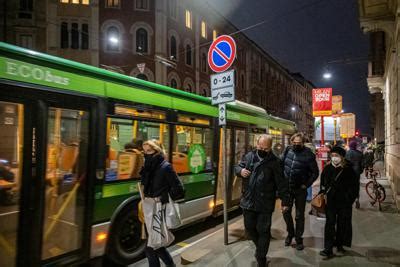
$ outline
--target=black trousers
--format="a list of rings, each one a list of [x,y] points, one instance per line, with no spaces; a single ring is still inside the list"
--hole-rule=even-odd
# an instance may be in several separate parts
[[[243,211],[245,228],[250,237],[256,246],[256,253],[255,255],[258,260],[266,259],[266,257],[269,247],[271,236],[270,229],[271,231],[271,223],[272,213],[262,213],[244,209]]]
[[[289,209],[285,212],[283,214],[284,219],[286,223],[288,235],[290,237],[295,237],[297,243],[302,243],[302,237],[304,232],[305,210],[306,201],[307,193],[307,189],[298,188],[293,190],[290,195],[290,202]],[[294,203],[296,207],[295,215],[296,214],[295,221],[296,219],[296,228],[294,228],[294,224],[292,216],[292,209]]]
[[[326,220],[324,236],[324,248],[331,251],[334,246],[346,246],[350,247],[352,239],[352,222],[351,224],[352,216],[352,206],[340,208],[332,207],[327,206],[326,211]]]
[[[164,262],[166,266],[173,266],[174,264],[173,260],[171,256],[165,247],[162,247],[156,250],[150,247],[146,247],[145,249],[145,253],[149,263],[149,267],[160,267],[160,263],[159,258],[161,258],[163,262]]]

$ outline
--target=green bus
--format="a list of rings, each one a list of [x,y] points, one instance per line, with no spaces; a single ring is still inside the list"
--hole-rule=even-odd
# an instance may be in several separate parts
[[[133,263],[145,248],[145,240],[141,239],[142,226],[138,219],[138,207],[139,195],[137,189],[143,158],[140,148],[141,142],[150,139],[157,139],[163,144],[168,160],[172,163],[186,189],[185,199],[179,206],[184,226],[222,212],[224,181],[220,174],[220,140],[222,132],[218,124],[218,111],[208,98],[90,66],[25,49],[0,42],[0,266],[70,266],[104,256],[119,264]],[[273,136],[277,154],[288,143],[288,137],[296,130],[293,122],[270,116],[264,109],[236,101],[227,105],[227,154],[229,182],[228,203],[230,209],[237,208],[241,192],[241,181],[234,176],[232,168],[248,150],[253,147],[258,134],[268,133]]]

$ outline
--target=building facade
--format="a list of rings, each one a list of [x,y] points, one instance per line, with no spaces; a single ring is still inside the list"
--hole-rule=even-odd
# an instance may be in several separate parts
[[[98,66],[98,4],[97,0],[52,0],[42,1],[28,0],[10,1],[2,0],[0,6],[0,16],[5,19],[0,19],[0,40],[30,49],[69,59],[87,64]]]
[[[400,72],[400,28],[399,11],[400,5],[398,0],[359,0],[360,23],[362,29],[370,34],[370,57],[368,79],[369,92],[373,95],[372,101],[372,105],[375,110],[374,114],[375,118],[374,133],[376,138],[382,139],[382,133],[378,130],[384,128],[385,157],[385,168],[386,174],[391,183],[397,207],[400,207],[400,169],[397,167],[400,166],[400,91],[399,86]]]

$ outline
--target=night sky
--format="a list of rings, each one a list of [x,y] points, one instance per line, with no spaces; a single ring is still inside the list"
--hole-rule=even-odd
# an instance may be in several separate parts
[[[305,78],[312,82],[316,87],[332,87],[334,95],[339,94],[343,96],[343,108],[345,112],[354,112],[357,118],[356,127],[364,133],[370,133],[369,120],[369,96],[366,79],[367,75],[368,36],[362,33],[358,19],[358,5],[356,0],[248,0],[207,0],[208,4],[214,7],[240,29],[246,28],[250,26],[264,21],[265,23],[245,31],[246,35],[256,42],[281,64],[292,72],[301,72]],[[328,81],[323,79],[322,75],[327,68],[334,76]]]

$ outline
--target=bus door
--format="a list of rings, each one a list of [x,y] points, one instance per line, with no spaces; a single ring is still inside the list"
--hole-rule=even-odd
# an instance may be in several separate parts
[[[93,148],[93,142],[90,138],[90,128],[92,117],[90,101],[82,97],[54,94],[0,83],[0,261],[2,266],[22,266],[67,265],[87,255],[90,211],[87,206],[88,199],[87,181],[91,174],[88,170],[88,164],[92,164],[92,156],[88,153],[89,143]]]
[[[242,188],[242,179],[234,174],[234,167],[241,161],[242,157],[246,154],[247,150],[246,143],[247,145],[246,138],[246,128],[234,128],[233,133],[233,137],[231,143],[231,158],[229,166],[230,173],[229,171],[230,182],[229,184],[230,188],[229,193],[230,191],[230,206],[234,206],[239,204],[241,196]]]

